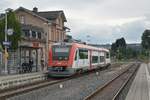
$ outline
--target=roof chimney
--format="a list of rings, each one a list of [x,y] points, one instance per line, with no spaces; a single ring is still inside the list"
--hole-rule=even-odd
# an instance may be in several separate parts
[[[36,7],[34,7],[33,10],[33,12],[37,13],[38,12],[38,8]]]

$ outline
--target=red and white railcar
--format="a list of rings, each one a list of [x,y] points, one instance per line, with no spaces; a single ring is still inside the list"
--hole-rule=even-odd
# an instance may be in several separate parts
[[[82,44],[76,43],[56,43],[54,44],[53,44],[51,49],[50,50],[49,55],[48,74],[52,76],[70,76],[78,72],[83,71],[91,70],[100,67],[104,67],[110,65],[110,53],[108,49],[94,47]]]

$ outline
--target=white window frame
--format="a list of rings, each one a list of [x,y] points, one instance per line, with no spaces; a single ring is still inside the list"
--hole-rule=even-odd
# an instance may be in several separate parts
[[[25,24],[25,16],[21,15],[20,18],[20,22],[21,24]]]

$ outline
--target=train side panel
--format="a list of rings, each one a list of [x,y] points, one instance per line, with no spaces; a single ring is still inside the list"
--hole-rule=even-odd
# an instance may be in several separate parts
[[[89,54],[90,52],[86,49],[81,48],[77,48],[75,54],[74,61],[72,67],[74,69],[78,72],[79,71],[88,70],[89,68],[90,62],[90,58]]]
[[[65,46],[66,48],[68,47],[66,43],[64,46],[57,43],[57,45],[55,45],[55,49],[56,49],[57,53],[61,54],[60,55],[55,54],[54,56],[53,48],[50,50],[49,57],[49,65],[48,70],[50,75],[53,76],[70,76],[78,72],[83,71],[91,70],[100,67],[104,67],[109,64],[110,64],[110,55],[108,55],[109,51],[110,50],[105,49],[97,48],[81,44],[73,43],[74,44],[70,45],[70,48],[67,54],[68,54],[67,59],[64,58],[64,53],[61,52],[66,52]],[[58,56],[56,58],[55,55],[56,55]],[[56,48],[57,46],[58,48],[57,50]]]

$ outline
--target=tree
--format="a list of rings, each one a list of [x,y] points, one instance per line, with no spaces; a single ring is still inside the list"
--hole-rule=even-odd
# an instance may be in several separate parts
[[[146,30],[143,32],[142,39],[142,43],[141,43],[143,48],[147,50],[148,49],[150,49],[150,30]]]
[[[12,11],[10,11],[6,14],[9,16],[7,18],[8,22],[8,29],[11,28],[15,31],[14,32],[13,35],[9,36],[8,37],[8,41],[12,41],[10,42],[12,43],[10,48],[15,50],[16,49],[18,48],[18,42],[21,38],[21,26],[17,19],[16,18],[15,13]],[[2,43],[5,39],[4,36],[5,38],[5,18],[2,18],[0,21],[0,41],[1,45]]]
[[[116,47],[119,48],[126,48],[126,42],[124,38],[123,37],[121,38],[116,40]]]
[[[116,43],[112,43],[111,48],[111,56],[115,56],[115,54],[117,50]]]
[[[111,48],[112,51],[116,51],[117,49],[116,43],[112,43]]]
[[[116,56],[118,59],[122,59],[126,54],[126,42],[124,38],[123,37],[119,39],[117,39],[115,43],[112,43],[111,48],[111,52],[112,56]]]
[[[0,45],[0,52],[3,51],[1,44]]]

